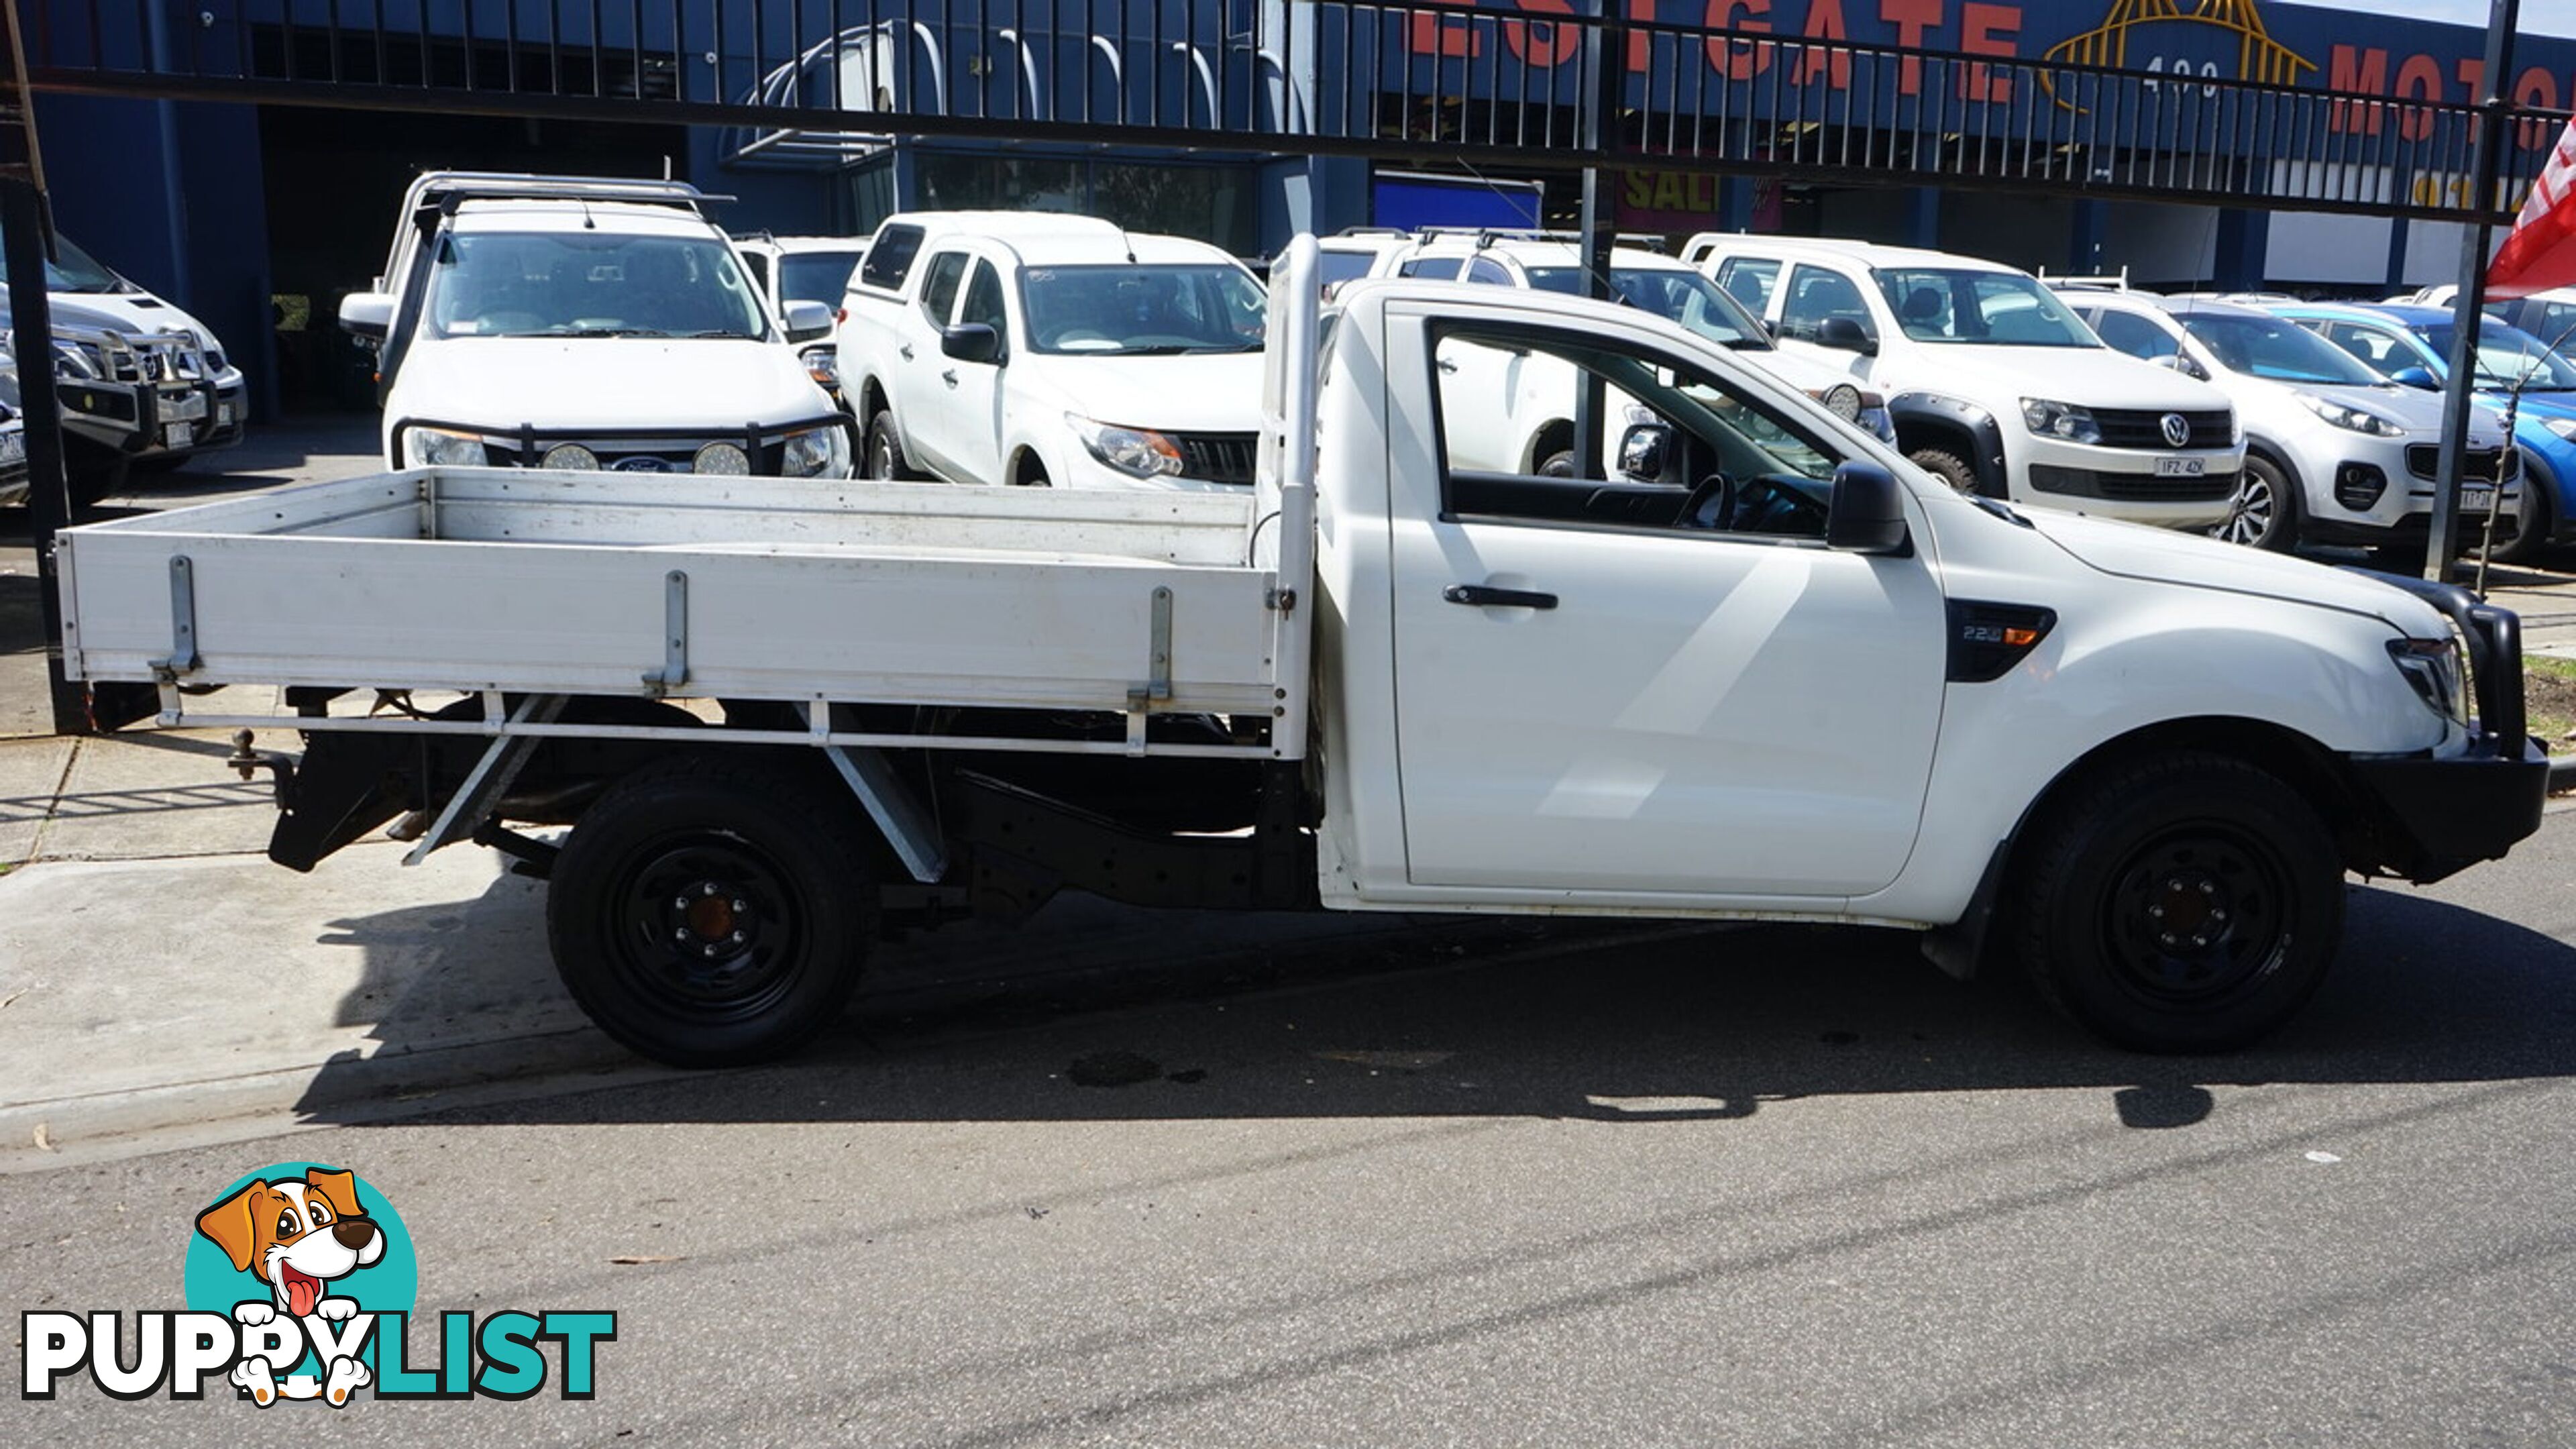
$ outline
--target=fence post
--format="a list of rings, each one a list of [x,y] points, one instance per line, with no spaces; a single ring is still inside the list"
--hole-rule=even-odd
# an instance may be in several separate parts
[[[2476,407],[2477,342],[2482,320],[2495,203],[2507,137],[2514,33],[2519,18],[2520,0],[2492,0],[2482,85],[2484,89],[2472,162],[2474,220],[2463,234],[2453,340],[2424,576],[2432,581],[2446,581],[2457,554],[2456,541],[2471,408]],[[2515,445],[2508,435],[2498,459],[2497,486],[2489,507],[2503,506],[2503,462]]]

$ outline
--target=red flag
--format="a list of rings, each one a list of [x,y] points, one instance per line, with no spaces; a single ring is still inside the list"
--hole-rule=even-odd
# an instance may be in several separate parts
[[[2571,120],[2529,195],[2508,238],[2491,263],[2488,272],[2488,296],[2516,299],[2554,288],[2576,286],[2576,120]]]

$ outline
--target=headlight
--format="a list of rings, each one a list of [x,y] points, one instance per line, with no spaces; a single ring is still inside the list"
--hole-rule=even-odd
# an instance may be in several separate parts
[[[2436,714],[2466,725],[2467,715],[2459,648],[2456,639],[2422,639],[2409,637],[2389,640],[2387,646],[2393,661],[2414,691]]]
[[[1824,406],[1836,416],[1846,421],[1856,421],[1862,410],[1862,399],[1858,389],[1848,384],[1837,384],[1815,395]]]
[[[85,343],[56,339],[52,345],[58,372],[64,376],[87,379],[103,379],[108,375],[106,359],[99,348]]]
[[[2542,426],[2564,441],[2576,442],[2576,419],[2558,418],[2541,419]]]
[[[847,438],[839,426],[827,426],[790,435],[784,442],[782,456],[782,474],[791,477],[846,476],[849,464]]]
[[[1163,434],[1149,430],[1102,423],[1069,412],[1065,414],[1066,424],[1076,432],[1093,456],[1112,469],[1140,478],[1181,475],[1185,465],[1178,445]]]
[[[402,450],[405,467],[465,466],[474,467],[485,466],[488,460],[483,443],[478,436],[431,428],[413,427],[402,432]]]
[[[599,457],[591,450],[579,444],[565,443],[552,446],[541,457],[541,466],[547,469],[564,470],[597,470],[601,466]]]
[[[708,475],[747,475],[749,471],[749,458],[743,447],[737,444],[719,441],[706,444],[699,448],[693,456],[692,466],[694,473]]]
[[[2046,400],[2023,399],[2021,404],[2026,424],[2033,433],[2083,444],[2100,444],[2103,436],[2089,409],[2079,405]]]
[[[806,349],[800,356],[810,378],[818,385],[836,393],[840,388],[841,382],[837,366],[837,349],[832,346],[826,345]]]
[[[2301,403],[2323,420],[2338,428],[2381,437],[2400,437],[2406,434],[2406,428],[2392,419],[2365,409],[2347,406],[2317,395],[2301,392],[2294,394]]]

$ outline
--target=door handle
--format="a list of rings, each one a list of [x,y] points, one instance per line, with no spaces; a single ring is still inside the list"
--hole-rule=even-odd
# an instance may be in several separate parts
[[[1437,370],[1443,374],[1454,375],[1458,369],[1458,365],[1454,359],[1443,358],[1437,362]]]
[[[1444,589],[1442,596],[1446,602],[1477,607],[1504,607],[1548,610],[1558,607],[1558,595],[1546,592],[1497,588],[1479,585],[1453,584]]]
[[[908,343],[899,345],[899,354],[902,359],[908,361],[914,359],[914,348]]]
[[[954,389],[958,384],[958,375],[954,368],[942,371],[941,377],[946,385]]]

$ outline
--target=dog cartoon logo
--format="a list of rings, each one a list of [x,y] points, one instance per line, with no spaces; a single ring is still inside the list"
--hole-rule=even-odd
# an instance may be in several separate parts
[[[364,1324],[360,1309],[408,1309],[410,1292],[401,1292],[401,1302],[361,1302],[347,1288],[352,1275],[384,1263],[402,1225],[351,1173],[308,1163],[246,1178],[196,1216],[197,1235],[218,1250],[236,1278],[200,1286],[202,1249],[191,1248],[190,1299],[201,1307],[224,1307],[248,1335],[286,1336],[311,1347],[300,1363],[314,1365],[314,1373],[287,1372],[296,1359],[245,1352],[229,1374],[233,1384],[264,1408],[282,1398],[323,1400],[338,1407],[374,1379],[363,1335],[346,1331]],[[409,1245],[406,1235],[400,1244],[408,1271]],[[291,1319],[300,1334],[278,1322]]]

